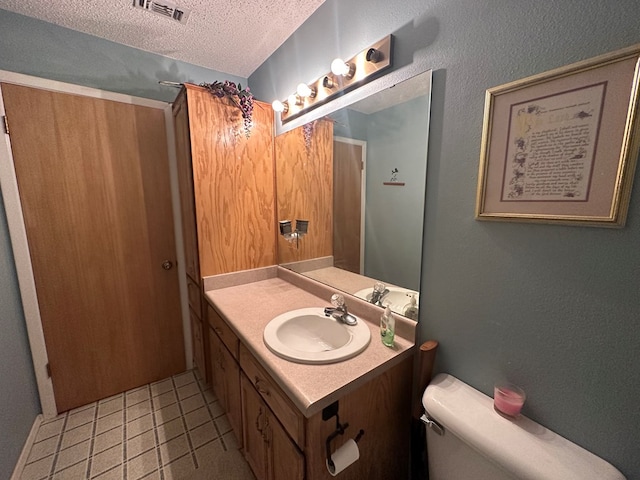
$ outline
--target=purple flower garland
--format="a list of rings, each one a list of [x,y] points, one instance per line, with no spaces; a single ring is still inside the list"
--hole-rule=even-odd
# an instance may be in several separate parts
[[[250,131],[253,124],[252,120],[253,104],[254,98],[248,86],[244,91],[239,82],[236,86],[236,83],[226,80],[223,82],[216,81],[212,83],[201,83],[200,86],[206,88],[210,93],[219,98],[229,98],[240,110],[242,114],[246,139],[250,137]]]

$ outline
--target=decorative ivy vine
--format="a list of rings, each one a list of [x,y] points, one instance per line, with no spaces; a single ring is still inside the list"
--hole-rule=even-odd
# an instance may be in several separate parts
[[[253,106],[254,98],[249,88],[243,89],[240,84],[226,80],[223,82],[216,81],[212,83],[201,83],[200,86],[204,87],[213,95],[219,98],[227,98],[240,109],[242,115],[245,134],[246,138],[250,138],[251,128],[253,124],[252,119]]]
[[[314,131],[316,126],[317,120],[314,120],[303,125],[303,133],[307,154],[309,154],[311,150],[313,138]]]

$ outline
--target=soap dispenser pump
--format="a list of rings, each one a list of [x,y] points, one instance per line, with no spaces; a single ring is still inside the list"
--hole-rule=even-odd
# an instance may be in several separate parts
[[[388,347],[394,347],[395,327],[395,319],[392,314],[390,306],[387,304],[384,312],[380,319],[380,327],[381,339],[383,344]]]
[[[418,321],[419,312],[417,304],[417,300],[415,294],[411,294],[409,303],[405,305],[403,311],[403,315],[412,320]]]

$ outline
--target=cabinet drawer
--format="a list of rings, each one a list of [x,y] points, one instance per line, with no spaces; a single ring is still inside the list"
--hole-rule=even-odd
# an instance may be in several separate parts
[[[238,358],[239,339],[223,319],[211,305],[207,304],[207,316],[208,322],[211,327],[220,338],[236,360]]]
[[[240,364],[248,379],[259,393],[281,423],[287,432],[300,448],[304,449],[304,417],[281,389],[276,384],[270,376],[258,362],[254,358],[252,354],[241,343],[240,348]]]
[[[199,285],[193,281],[190,277],[187,276],[187,281],[188,299],[190,308],[201,318],[202,314],[201,303],[201,294]]]

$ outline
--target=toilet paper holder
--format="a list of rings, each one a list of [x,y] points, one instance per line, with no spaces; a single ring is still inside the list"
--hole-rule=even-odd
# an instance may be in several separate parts
[[[332,459],[331,447],[331,443],[336,437],[345,433],[345,431],[349,426],[349,422],[342,424],[340,422],[338,412],[339,405],[337,401],[332,404],[324,409],[323,408],[322,417],[324,421],[326,421],[335,416],[336,420],[336,429],[327,438],[325,443],[327,464],[332,468],[336,468]],[[357,444],[365,432],[363,429],[360,429],[354,440]]]

